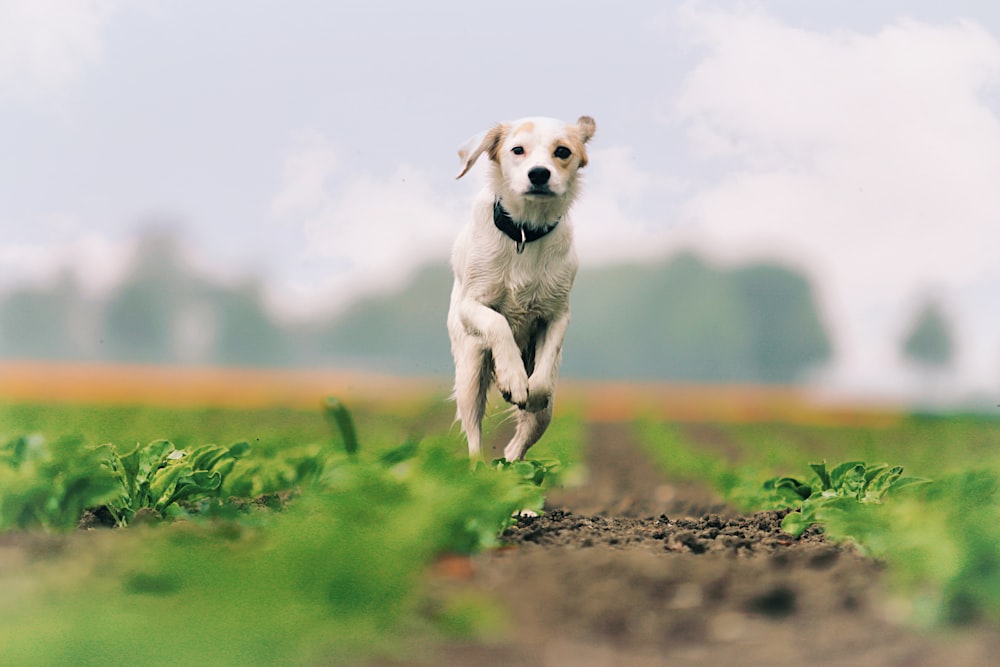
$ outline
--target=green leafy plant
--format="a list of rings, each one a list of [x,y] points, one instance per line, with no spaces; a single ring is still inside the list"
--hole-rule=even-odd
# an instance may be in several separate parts
[[[83,507],[107,506],[121,525],[129,524],[143,508],[170,516],[207,507],[212,521],[166,522],[155,530],[110,531],[81,538],[100,549],[101,557],[81,558],[75,549],[23,572],[29,585],[4,587],[6,602],[0,605],[0,640],[7,663],[52,664],[62,661],[107,662],[117,655],[134,654],[137,638],[157,636],[164,616],[205,619],[185,629],[185,639],[169,652],[149,656],[149,664],[322,664],[349,660],[351,651],[384,644],[394,636],[446,621],[452,629],[471,628],[481,605],[464,602],[439,619],[427,615],[421,579],[441,553],[471,553],[494,545],[515,511],[542,508],[544,486],[552,483],[561,465],[556,461],[479,464],[472,469],[451,435],[405,440],[395,447],[378,444],[399,442],[381,434],[369,448],[359,446],[351,413],[340,402],[327,402],[326,415],[336,432],[320,431],[309,438],[287,437],[277,446],[220,445],[189,446],[199,436],[195,428],[182,445],[160,439],[126,450],[110,445],[84,448],[82,439],[49,449],[41,438],[16,439],[0,450],[0,508],[14,511],[8,481],[15,477],[46,491],[54,474],[75,470],[105,491],[74,503],[54,501],[66,515],[59,527],[74,526]],[[251,520],[221,501],[238,490],[240,496],[258,489],[295,491],[293,500],[277,512],[256,512]],[[246,619],[231,613],[231,609],[268,609],[270,632],[245,634]],[[36,512],[37,497],[26,497],[22,505]],[[77,568],[70,578],[62,571]]]
[[[60,438],[49,445],[41,436],[18,436],[0,447],[0,530],[40,528],[56,530],[68,530],[76,526],[84,509],[101,505],[113,498],[116,492],[115,482],[102,469],[102,456],[99,450],[84,446],[82,439],[75,437]]]
[[[901,594],[898,609],[917,625],[965,624],[988,618],[995,622],[1000,620],[1000,501],[1000,473],[995,469],[971,468],[959,472],[944,474],[931,484],[922,485],[885,503],[855,503],[820,512],[825,534],[833,540],[850,540],[865,553],[886,563],[889,580]]]
[[[859,461],[849,461],[828,469],[825,462],[808,464],[814,473],[812,479],[807,482],[788,476],[772,478],[763,483],[762,491],[771,507],[792,507],[798,510],[787,514],[782,523],[783,530],[796,537],[813,525],[821,522],[824,510],[840,509],[853,504],[866,504],[881,503],[887,494],[912,485],[928,483],[927,479],[903,476],[903,467],[897,466],[891,467],[884,463],[869,465]]]
[[[310,485],[320,480],[330,466],[330,457],[324,447],[317,445],[289,446],[281,452],[258,453],[255,449],[254,455],[240,458],[236,463],[233,470],[224,478],[219,497],[256,498],[261,495],[297,489]]]
[[[539,487],[551,486],[555,479],[561,467],[561,462],[554,460],[533,460],[509,461],[504,458],[493,459],[490,465],[494,469],[508,472],[516,476],[525,483]]]
[[[351,651],[382,645],[408,633],[430,631],[421,582],[429,567],[443,553],[470,553],[496,544],[498,533],[514,511],[528,506],[540,492],[511,473],[485,466],[470,471],[468,461],[448,438],[433,438],[416,447],[404,443],[389,457],[362,449],[357,459],[340,458],[321,483],[309,485],[284,512],[263,514],[256,522],[179,522],[150,531],[120,531],[102,537],[115,542],[105,559],[76,559],[77,577],[38,581],[35,586],[10,587],[0,608],[0,640],[7,664],[107,663],[134,650],[138,643],[162,630],[163,618],[198,618],[183,628],[183,640],[169,651],[152,652],[143,660],[148,665],[355,664]],[[246,633],[246,615],[233,614],[232,609],[267,610],[268,632]],[[468,625],[481,608],[467,605],[446,619],[450,626]],[[97,617],[107,622],[87,623]]]
[[[162,515],[169,510],[174,510],[178,501],[218,497],[224,480],[239,459],[249,451],[249,445],[243,442],[227,447],[212,444],[201,446],[190,451],[180,450],[167,440],[157,440],[145,445],[138,445],[131,451],[121,456],[114,445],[106,445],[107,455],[105,465],[120,488],[119,496],[106,505],[119,525],[126,525],[143,509]]]

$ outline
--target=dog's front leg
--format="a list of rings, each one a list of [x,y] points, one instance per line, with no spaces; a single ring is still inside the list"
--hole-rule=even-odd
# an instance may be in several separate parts
[[[474,300],[467,299],[461,303],[460,315],[462,324],[468,332],[481,338],[492,355],[497,386],[506,400],[522,408],[528,400],[528,378],[521,355],[508,322],[500,313]]]
[[[562,347],[570,319],[569,311],[568,309],[550,322],[540,333],[540,337],[536,344],[535,361],[534,368],[531,375],[528,379],[528,399],[524,408],[530,412],[539,412],[549,407],[555,387],[561,356]]]

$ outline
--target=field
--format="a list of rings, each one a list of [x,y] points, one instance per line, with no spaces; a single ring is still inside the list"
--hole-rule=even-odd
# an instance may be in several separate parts
[[[1000,422],[997,415],[910,415],[889,407],[829,405],[783,389],[566,384],[554,426],[532,453],[536,465],[469,468],[443,387],[433,382],[362,376],[8,364],[0,369],[0,639],[6,661],[20,665],[207,664],[531,665],[790,664],[988,665],[1000,647]],[[489,433],[499,442],[509,428],[500,412],[490,416]],[[544,508],[540,516],[511,517],[517,510]],[[809,464],[825,460],[827,483]]]

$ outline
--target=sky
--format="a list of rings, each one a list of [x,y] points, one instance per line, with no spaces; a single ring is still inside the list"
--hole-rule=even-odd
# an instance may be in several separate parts
[[[458,145],[496,122],[541,114],[571,120],[587,113],[598,122],[574,223],[583,270],[617,261],[653,261],[691,248],[722,265],[780,259],[810,276],[833,336],[836,362],[815,380],[824,386],[874,394],[904,391],[916,378],[899,356],[899,342],[926,298],[938,300],[954,324],[959,356],[941,387],[956,393],[997,395],[1000,382],[1000,4],[991,1],[826,3],[780,0],[753,2],[507,3],[213,0],[0,0],[0,292],[71,270],[94,295],[108,291],[126,270],[140,234],[169,229],[181,237],[191,266],[227,281],[260,274],[274,311],[289,319],[342,308],[361,293],[396,287],[425,262],[444,260],[482,180],[482,168],[456,182]]]

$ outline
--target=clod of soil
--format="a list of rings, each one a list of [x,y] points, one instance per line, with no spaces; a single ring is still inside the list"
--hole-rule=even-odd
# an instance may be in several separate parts
[[[771,553],[796,545],[801,549],[808,545],[817,547],[819,559],[835,559],[841,549],[827,543],[817,530],[809,529],[797,540],[781,531],[781,521],[788,511],[762,512],[747,516],[724,518],[716,514],[707,514],[698,519],[671,519],[663,513],[657,517],[640,518],[575,515],[567,510],[554,510],[538,517],[519,517],[516,525],[504,532],[502,539],[506,544],[518,546],[528,544],[550,546],[568,546],[589,547],[601,544],[611,546],[642,545],[653,549],[700,554],[715,552],[732,554]]]

